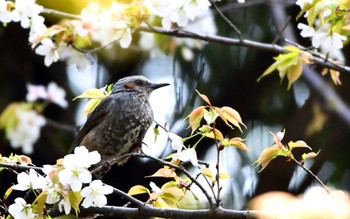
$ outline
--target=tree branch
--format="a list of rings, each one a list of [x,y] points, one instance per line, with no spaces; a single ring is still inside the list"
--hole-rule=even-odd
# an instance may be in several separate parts
[[[0,163],[0,167],[1,167],[11,170],[11,169],[15,170],[24,171],[32,169],[34,169],[34,170],[42,172],[43,167],[30,166],[26,165],[14,164]]]
[[[249,218],[259,214],[259,211],[239,210],[232,210],[226,209],[219,207],[215,209],[206,209],[188,210],[182,209],[164,208],[160,208],[154,207],[150,205],[144,205],[138,208],[120,207],[113,206],[95,207],[91,207],[87,209],[81,209],[81,213],[83,214],[87,213],[92,214],[101,214],[107,216],[129,218],[157,217],[166,218],[199,218],[203,219],[220,218],[232,218],[230,219],[239,218]]]
[[[146,27],[142,26],[137,28],[138,31],[142,31],[146,32],[162,34],[182,38],[188,38],[202,40],[208,42],[213,42],[233,46],[239,46],[243,47],[256,49],[276,53],[284,53],[287,51],[283,47],[275,44],[263,43],[251,40],[245,39],[242,40],[230,38],[214,35],[203,34],[197,33],[192,32],[181,29],[169,30],[158,27],[152,26],[154,27]],[[316,57],[312,58],[313,63],[325,68],[329,68],[345,73],[350,73],[350,67],[348,66],[338,64],[324,58]]]
[[[241,33],[235,25],[228,19],[218,7],[216,4],[217,3],[213,0],[210,0],[210,1],[213,6],[215,10],[223,19],[233,30],[237,35],[240,41],[244,40],[243,39]]]
[[[307,168],[299,162],[294,158],[291,159],[291,160],[300,167],[306,172],[312,176],[329,194],[331,194],[330,190],[327,187],[311,170]]]
[[[187,170],[181,166],[178,166],[171,163],[158,158],[153,156],[142,153],[131,153],[130,155],[132,156],[144,158],[148,158],[156,161],[163,165],[165,165],[171,167],[184,173],[193,183],[197,185],[206,197],[208,201],[209,205],[211,209],[215,209],[217,207],[214,203],[211,196],[209,195],[207,191]]]

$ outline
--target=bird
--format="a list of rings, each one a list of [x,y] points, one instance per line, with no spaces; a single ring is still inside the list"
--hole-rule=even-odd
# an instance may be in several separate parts
[[[101,161],[95,165],[90,170],[96,178],[102,178],[109,170],[113,164],[121,166],[130,158],[127,154],[140,150],[142,145],[142,141],[148,129],[151,125],[154,119],[153,111],[149,102],[149,96],[151,92],[159,88],[170,85],[167,83],[153,83],[146,77],[139,75],[125,77],[120,79],[113,85],[111,93],[98,104],[95,109],[91,112],[86,121],[76,136],[69,151],[70,154],[76,146],[84,146],[90,151],[98,151],[101,156]]]

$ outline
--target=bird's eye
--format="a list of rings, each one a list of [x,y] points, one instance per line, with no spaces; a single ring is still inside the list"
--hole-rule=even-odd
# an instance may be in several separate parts
[[[143,85],[143,84],[142,80],[141,80],[138,79],[133,82],[137,85]]]

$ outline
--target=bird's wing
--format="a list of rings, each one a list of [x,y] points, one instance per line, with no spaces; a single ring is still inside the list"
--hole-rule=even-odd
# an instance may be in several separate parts
[[[98,124],[99,124],[101,120],[105,117],[108,111],[106,109],[112,100],[112,98],[111,97],[107,97],[101,101],[89,116],[86,122],[75,138],[68,152],[68,154],[73,152],[74,148],[80,144],[84,138],[89,132],[94,127]]]

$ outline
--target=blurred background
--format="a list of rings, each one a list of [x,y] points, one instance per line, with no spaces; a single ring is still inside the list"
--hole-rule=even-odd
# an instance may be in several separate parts
[[[121,49],[118,44],[88,55],[89,65],[84,69],[78,69],[76,65],[65,62],[54,63],[49,68],[44,65],[43,57],[36,55],[28,44],[28,32],[14,22],[0,28],[0,110],[4,110],[9,103],[16,101],[25,101],[27,83],[45,85],[53,81],[64,88],[69,106],[65,109],[55,105],[49,105],[43,113],[48,120],[41,132],[41,137],[35,145],[33,154],[29,155],[35,165],[53,164],[66,154],[80,125],[85,121],[82,110],[86,100],[71,100],[87,89],[94,87],[102,87],[128,75],[140,74],[144,75],[154,82],[170,83],[172,85],[156,91],[152,94],[151,99],[156,121],[167,126],[171,131],[183,137],[190,135],[186,117],[194,108],[204,103],[196,94],[195,89],[208,96],[214,106],[230,106],[238,111],[247,127],[242,133],[219,124],[224,135],[230,137],[241,136],[251,151],[240,151],[234,148],[227,148],[221,159],[222,170],[230,174],[230,178],[222,181],[224,207],[243,209],[247,201],[256,195],[270,191],[287,191],[298,195],[316,182],[299,168],[282,158],[277,158],[263,171],[259,174],[253,164],[263,150],[273,144],[272,136],[269,132],[277,133],[285,128],[286,134],[283,142],[303,140],[316,151],[320,151],[319,155],[305,164],[325,183],[340,189],[349,190],[350,181],[349,144],[349,124],[332,111],[312,85],[312,81],[303,78],[287,90],[287,82],[279,79],[278,74],[273,74],[257,83],[257,79],[273,61],[275,54],[257,49],[209,43],[195,47],[197,42],[183,39],[176,42],[177,47],[173,47],[174,38],[163,37],[162,48],[141,32],[134,32],[132,46],[128,49]],[[240,4],[235,1],[222,0],[217,4],[224,13],[240,30],[244,38],[260,42],[283,44],[279,34],[281,25],[289,21],[290,27],[287,37],[309,47],[310,42],[299,37],[295,19],[300,9],[293,1],[246,0],[245,4]],[[105,176],[105,182],[125,191],[137,184],[148,186],[151,180],[160,185],[164,180],[146,178],[143,176],[152,175],[160,165],[145,159],[132,158],[122,167],[115,167]],[[214,12],[202,16],[199,22],[207,19],[210,25],[194,26],[190,28],[201,33],[205,32],[235,38],[237,37],[231,28]],[[165,133],[163,131],[156,142],[152,141],[154,137],[150,131],[145,140],[148,146],[145,151],[163,158],[172,152]],[[79,14],[86,1],[42,1],[40,3],[47,7],[71,13]],[[215,148],[212,141],[207,140],[197,147],[199,159],[215,162]],[[349,84],[350,80],[349,75],[341,74],[342,86],[333,86],[342,100],[348,103],[350,99]],[[21,149],[13,149],[2,132],[0,154],[8,157],[11,153],[22,154]],[[8,188],[15,179],[15,175],[1,172],[0,179],[1,189]],[[313,66],[311,70],[317,72],[326,85],[332,83],[329,75],[321,77],[321,68]],[[47,24],[58,22],[59,17],[47,17]],[[122,200],[113,200],[110,204],[125,202]],[[306,151],[298,150],[297,158]],[[346,46],[343,50],[347,58],[348,49]],[[279,16],[276,11],[284,12]]]

